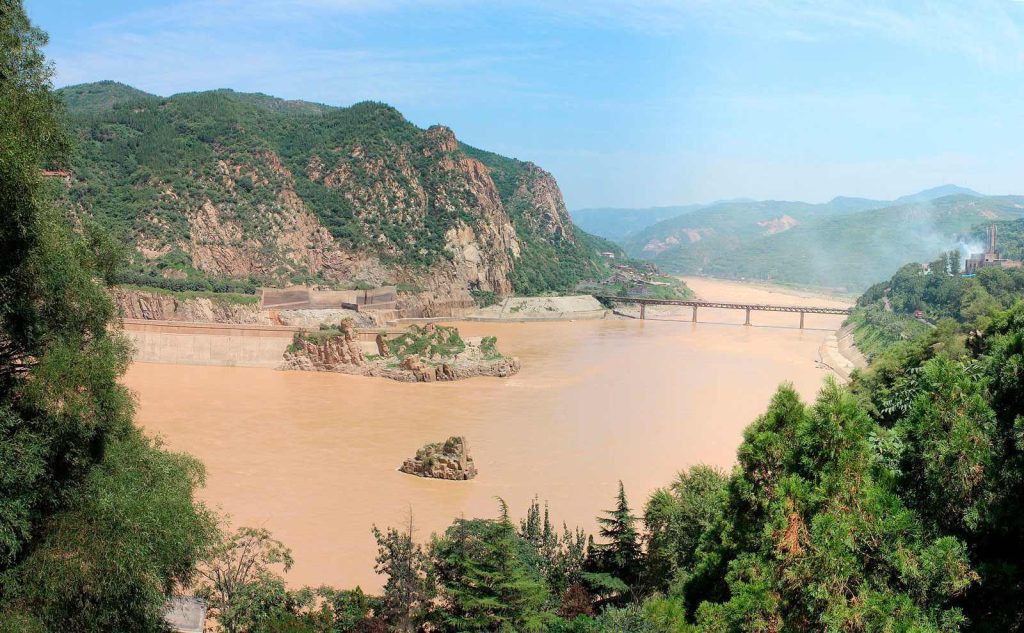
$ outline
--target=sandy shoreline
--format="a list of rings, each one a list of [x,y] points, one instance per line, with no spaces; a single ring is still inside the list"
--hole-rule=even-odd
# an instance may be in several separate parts
[[[802,289],[765,282],[728,280],[708,277],[682,276],[680,277],[702,300],[727,300],[769,303],[784,303],[794,305],[822,305],[838,307],[850,307],[855,303],[856,297],[847,294],[833,293],[821,290]]]
[[[799,289],[762,282],[746,282],[699,277],[680,277],[700,298],[706,300],[723,300],[794,305],[812,305],[832,307],[852,307],[856,301],[849,296],[833,294],[823,291]],[[832,331],[821,343],[818,350],[820,364],[831,371],[844,382],[848,382],[854,370],[867,367],[866,359],[853,345],[852,332],[844,327]]]

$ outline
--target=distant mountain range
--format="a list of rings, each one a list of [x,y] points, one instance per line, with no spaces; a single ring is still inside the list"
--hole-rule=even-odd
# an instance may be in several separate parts
[[[1024,198],[1015,196],[987,196],[956,185],[945,185],[888,201],[840,196],[822,205],[801,202],[732,200],[697,206],[648,209],[588,209],[573,213],[576,222],[586,230],[619,242],[630,256],[654,262],[668,272],[770,280],[858,290],[884,278],[906,262],[930,260],[941,250],[971,250],[972,232],[981,223],[1024,217]],[[676,209],[679,213],[664,217]]]

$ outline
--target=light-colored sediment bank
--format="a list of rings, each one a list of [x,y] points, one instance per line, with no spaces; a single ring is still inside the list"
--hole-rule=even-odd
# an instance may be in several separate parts
[[[591,295],[577,295],[573,296],[529,297],[511,297],[503,299],[498,304],[481,309],[468,315],[465,320],[470,321],[488,321],[521,322],[600,319],[608,317],[611,311],[607,309]]]
[[[553,520],[595,531],[594,516],[610,505],[618,480],[623,480],[634,508],[640,508],[650,491],[671,481],[678,470],[700,462],[729,468],[745,427],[763,410],[778,384],[789,381],[809,400],[829,373],[817,360],[821,344],[843,317],[821,315],[803,331],[788,323],[765,327],[741,327],[742,312],[723,311],[716,317],[709,309],[707,322],[607,319],[567,322],[457,324],[465,336],[497,335],[501,352],[521,358],[523,370],[509,378],[475,378],[453,383],[413,384],[333,373],[273,371],[266,369],[135,363],[124,379],[139,397],[138,419],[148,432],[163,435],[171,448],[191,452],[207,464],[208,484],[201,496],[233,516],[235,524],[265,526],[294,550],[296,563],[288,578],[291,583],[379,589],[381,581],[373,572],[374,544],[370,526],[399,525],[413,510],[419,539],[424,540],[459,516],[496,516],[496,495],[507,501],[514,516],[522,515],[534,494],[549,501]],[[426,443],[454,435],[468,438],[479,475],[473,480],[458,483],[407,476],[396,469]],[[707,280],[696,285],[698,292],[726,296],[726,287]]]

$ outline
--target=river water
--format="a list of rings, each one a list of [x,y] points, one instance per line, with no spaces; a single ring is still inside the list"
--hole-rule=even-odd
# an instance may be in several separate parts
[[[241,368],[134,363],[124,380],[139,398],[138,420],[149,433],[163,436],[170,448],[192,453],[207,465],[208,483],[201,497],[231,516],[234,524],[266,527],[293,549],[296,564],[288,576],[289,583],[378,589],[382,581],[372,572],[375,546],[370,527],[402,524],[412,510],[418,538],[424,540],[459,516],[496,516],[498,496],[507,501],[514,517],[521,517],[534,494],[549,502],[554,521],[595,530],[594,516],[611,505],[620,478],[637,512],[652,489],[668,483],[678,470],[700,462],[730,468],[744,428],[761,412],[779,383],[790,380],[805,397],[811,399],[828,373],[817,364],[819,345],[843,317],[808,314],[806,331],[797,329],[798,314],[753,313],[754,327],[742,327],[743,311],[701,310],[698,325],[685,321],[631,320],[530,323],[462,323],[458,327],[467,336],[497,335],[499,350],[521,358],[523,370],[511,379],[483,378],[444,384],[405,384],[378,378]],[[466,435],[480,474],[470,483],[428,480],[400,473],[395,469],[425,443],[452,435]],[[838,305],[821,299],[786,296],[758,288],[705,280],[688,280],[704,299]]]

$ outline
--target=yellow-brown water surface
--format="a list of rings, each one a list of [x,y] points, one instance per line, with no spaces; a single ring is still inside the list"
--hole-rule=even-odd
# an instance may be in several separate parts
[[[651,490],[670,481],[677,470],[700,462],[730,467],[744,427],[762,411],[779,382],[790,381],[809,399],[828,373],[816,364],[820,343],[843,317],[808,314],[808,330],[796,330],[798,315],[754,313],[755,327],[742,327],[743,312],[701,310],[699,325],[687,321],[621,320],[530,323],[459,323],[466,336],[497,335],[500,351],[520,357],[524,369],[511,379],[483,378],[444,384],[405,384],[377,378],[257,369],[136,363],[124,379],[139,397],[139,421],[149,433],[163,435],[171,449],[191,452],[206,464],[209,479],[202,498],[230,514],[236,525],[264,526],[293,549],[296,563],[288,579],[293,584],[380,587],[372,568],[375,549],[370,527],[401,524],[411,508],[420,540],[445,527],[456,516],[495,516],[498,495],[508,502],[514,516],[521,516],[534,494],[549,502],[554,520],[594,530],[594,516],[610,506],[620,478],[637,510]],[[466,435],[480,474],[470,482],[433,481],[399,473],[396,468],[424,444],[452,435]],[[761,289],[706,280],[687,280],[705,299],[838,305],[818,299],[787,296]]]

